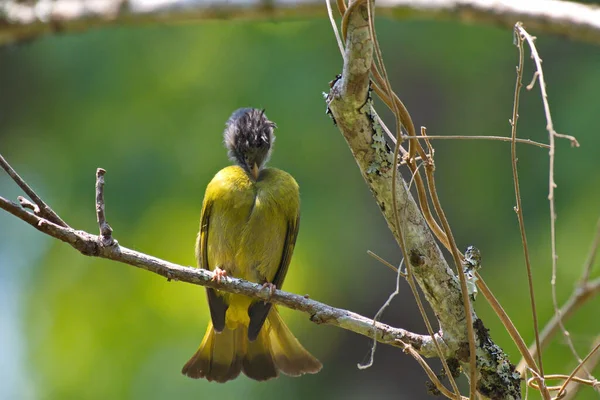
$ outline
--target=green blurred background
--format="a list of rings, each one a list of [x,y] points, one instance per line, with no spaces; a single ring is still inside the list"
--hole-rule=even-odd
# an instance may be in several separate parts
[[[184,265],[194,265],[194,243],[204,189],[214,174],[229,163],[222,145],[222,129],[232,110],[244,106],[264,107],[279,127],[272,165],[290,172],[300,183],[302,195],[302,226],[285,289],[372,317],[394,289],[395,274],[365,254],[368,249],[397,264],[401,256],[342,136],[326,115],[322,93],[341,68],[341,59],[328,20],[217,22],[178,26],[118,27],[40,39],[30,43],[0,48],[0,152],[57,212],[74,227],[95,233],[94,180],[96,167],[106,168],[107,217],[120,244]],[[0,399],[105,399],[224,398],[297,399],[427,398],[426,377],[415,361],[396,348],[378,346],[372,368],[360,372],[355,365],[368,359],[370,340],[339,329],[311,324],[305,314],[284,310],[283,315],[303,344],[325,364],[321,374],[257,383],[242,377],[224,386],[182,377],[179,369],[199,345],[209,317],[203,289],[113,262],[84,257],[65,244],[52,240],[6,213],[0,211]],[[391,80],[418,125],[427,125],[429,135],[509,135],[517,54],[511,30],[446,22],[393,21],[379,18],[377,26]],[[556,130],[577,136],[582,148],[572,149],[566,141],[558,141],[556,165],[560,302],[566,300],[579,276],[600,213],[599,136],[600,48],[534,32],[542,56]],[[460,248],[473,244],[483,251],[483,275],[529,343],[533,336],[523,256],[515,213],[509,143],[482,141],[439,141],[435,143],[439,192]],[[524,209],[541,321],[551,317],[548,187],[548,151],[520,144],[518,150]],[[532,92],[523,91],[518,135],[538,141],[548,141],[538,87]],[[577,347],[584,355],[600,330],[599,298],[586,305],[568,324]],[[383,317],[384,322],[419,332],[426,332],[406,283]],[[546,373],[569,373],[575,364],[561,336],[545,353]],[[494,339],[518,362],[518,351],[482,298],[475,305]],[[21,193],[5,174],[0,174],[0,195],[13,199]],[[598,398],[591,389],[582,389],[580,398]],[[525,81],[533,75],[531,65],[526,66]]]

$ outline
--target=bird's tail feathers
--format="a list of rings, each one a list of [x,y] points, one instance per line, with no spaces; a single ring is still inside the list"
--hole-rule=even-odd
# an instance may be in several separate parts
[[[248,341],[248,330],[246,326],[240,325],[235,329],[231,329],[226,326],[221,333],[216,333],[211,322],[198,350],[182,369],[182,373],[192,378],[204,378],[210,381],[223,382],[236,378],[241,371],[254,380],[263,381],[277,377],[279,371],[290,376],[298,376],[308,373],[316,373],[322,368],[322,364],[303,347],[285,324],[274,306],[270,311],[267,319],[256,340]]]
[[[226,328],[220,333],[215,332],[211,321],[208,327],[207,331],[201,344],[198,350],[185,365],[182,370],[182,373],[192,378],[205,378],[210,381],[223,382],[236,378],[241,371],[245,353],[246,337],[245,332],[241,329],[230,329]]]
[[[299,376],[308,373],[314,374],[321,370],[322,364],[303,347],[284,322],[274,306],[270,312],[268,318],[268,322],[270,326],[269,335],[272,355],[278,368],[285,374],[291,376]]]

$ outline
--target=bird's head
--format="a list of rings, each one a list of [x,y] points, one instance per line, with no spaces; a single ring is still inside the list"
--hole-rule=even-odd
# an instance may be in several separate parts
[[[227,148],[230,159],[236,163],[246,171],[252,177],[257,180],[261,170],[269,159],[273,143],[275,139],[273,132],[276,125],[274,122],[268,120],[265,114],[265,110],[261,110],[252,108],[242,108],[235,111],[227,121],[224,133],[224,141]]]

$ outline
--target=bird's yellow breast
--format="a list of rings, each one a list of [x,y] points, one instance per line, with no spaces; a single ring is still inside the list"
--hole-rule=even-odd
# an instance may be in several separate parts
[[[210,218],[207,233],[207,265],[202,267],[213,270],[217,267],[227,271],[228,275],[258,283],[272,281],[280,265],[289,221],[297,219],[300,203],[298,185],[292,176],[281,170],[270,168],[261,171],[259,178],[255,183],[240,166],[230,166],[219,171],[207,187],[204,203],[210,205]],[[228,305],[227,322],[246,323],[248,317],[247,312],[251,299],[244,296],[223,294]]]

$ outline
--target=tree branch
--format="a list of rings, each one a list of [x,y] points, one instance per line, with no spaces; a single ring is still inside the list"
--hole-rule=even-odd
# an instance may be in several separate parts
[[[317,324],[326,324],[336,326],[375,339],[380,342],[404,349],[409,346],[425,357],[432,357],[436,355],[434,342],[429,335],[421,335],[380,323],[350,311],[333,307],[308,298],[308,297],[277,290],[270,297],[270,290],[265,290],[262,285],[231,277],[226,277],[216,280],[212,271],[178,265],[149,255],[120,246],[115,239],[109,244],[100,236],[58,225],[28,211],[17,204],[0,196],[0,207],[45,234],[69,244],[84,255],[108,259],[127,264],[164,276],[170,281],[175,280],[213,288],[227,292],[239,294],[267,301],[309,314],[311,321]],[[444,341],[436,334],[436,340],[445,349]]]
[[[448,265],[406,183],[398,173],[395,185],[392,181],[394,155],[386,143],[382,130],[372,109],[369,86],[371,65],[373,61],[373,42],[369,31],[368,14],[365,2],[359,5],[358,0],[349,5],[343,20],[347,22],[346,48],[342,75],[333,84],[327,99],[329,111],[348,144],[364,178],[398,243],[409,256],[405,261],[410,264],[415,278],[439,321],[444,341],[448,348],[450,357],[458,360],[465,371],[469,373],[469,346],[467,334],[466,317],[459,281]],[[477,390],[486,398],[520,399],[520,379],[508,357],[491,339],[486,328],[473,310],[472,316],[476,345]],[[393,190],[395,186],[397,205],[393,200]],[[399,227],[395,222],[395,213],[399,216]]]
[[[96,174],[96,212],[100,235],[100,242],[102,246],[110,246],[114,244],[114,240],[112,237],[113,230],[106,221],[105,213],[104,190],[104,176],[106,172],[103,168],[98,168]]]
[[[166,0],[158,2],[146,2],[142,0],[104,0],[100,1],[72,0],[41,0],[25,2],[18,0],[4,0],[0,6],[0,45],[33,39],[48,34],[80,32],[88,29],[115,25],[174,24],[193,21],[220,19],[280,19],[304,17],[323,17],[327,14],[322,0],[298,0],[291,2],[284,0],[249,0],[242,2],[228,2],[224,0]],[[600,8],[592,6],[559,0],[534,1],[510,0],[497,1],[481,0],[380,0],[378,6],[378,14],[394,18],[409,18],[455,20],[471,23],[492,24],[511,29],[518,20],[523,21],[526,26],[537,31],[555,34],[581,41],[600,43]]]
[[[0,165],[15,182],[31,199],[33,203],[20,195],[18,199],[22,206],[33,210],[35,214],[40,216],[54,223],[63,227],[67,227],[69,226],[45,203],[18,174],[8,163],[0,153]]]

